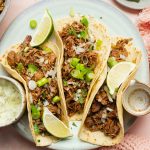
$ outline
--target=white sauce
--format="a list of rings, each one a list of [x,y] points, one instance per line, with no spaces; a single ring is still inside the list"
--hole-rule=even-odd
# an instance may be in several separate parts
[[[147,109],[149,107],[150,103],[150,95],[148,94],[149,93],[141,89],[138,89],[134,91],[130,94],[128,101],[128,103],[132,110],[133,109],[135,111],[143,111]]]
[[[0,87],[0,124],[3,125],[7,124],[14,120],[16,116],[17,117],[18,116],[18,112],[20,112],[21,106],[21,97],[19,92],[17,88],[10,82],[5,80],[1,80]]]

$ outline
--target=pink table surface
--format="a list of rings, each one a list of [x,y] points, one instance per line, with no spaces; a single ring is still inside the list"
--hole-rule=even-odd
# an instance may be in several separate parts
[[[17,131],[11,126],[7,126],[9,127],[1,128],[0,129],[0,150],[42,150],[47,149],[45,148],[38,148],[34,146],[34,144],[25,139],[17,133]],[[22,11],[26,8],[33,4],[37,2],[39,0],[11,0],[11,4],[9,9],[4,19],[0,24],[0,38],[1,38],[3,34],[7,29],[7,28],[13,19]],[[128,132],[133,134],[141,136],[145,136],[150,137],[150,127],[149,129],[150,123],[150,114],[142,117],[139,117],[134,124],[130,129]],[[120,5],[114,0],[102,0],[109,3],[115,7],[119,9],[124,13],[134,22],[135,22],[137,14],[139,13],[139,11],[126,8]]]

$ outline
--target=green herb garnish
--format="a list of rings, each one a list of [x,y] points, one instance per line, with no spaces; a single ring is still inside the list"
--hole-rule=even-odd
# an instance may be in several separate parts
[[[89,52],[90,51],[94,50],[94,45],[92,43],[89,48]]]
[[[72,78],[73,76],[74,78],[84,80],[84,76],[88,73],[91,72],[91,69],[87,67],[84,66],[84,64],[79,63],[75,66],[77,67],[71,71]]]
[[[85,27],[88,27],[89,23],[87,18],[86,18],[84,15],[80,21]]]
[[[72,26],[68,31],[69,35],[73,35],[76,36],[77,35],[75,30]]]
[[[51,48],[48,47],[44,45],[40,45],[40,48],[44,51],[48,53],[52,52]]]
[[[36,140],[39,142],[40,142],[40,139]]]
[[[39,87],[43,86],[48,83],[49,83],[49,80],[45,77],[37,81],[37,86]]]
[[[73,7],[72,8],[71,6],[70,11],[69,13],[72,18],[73,16],[74,18],[75,14]]]
[[[84,74],[79,70],[75,69],[71,71],[72,78],[73,76],[74,78],[83,80],[84,78]]]
[[[81,96],[78,100],[79,103],[82,104],[84,103],[84,98]]]
[[[30,20],[30,27],[31,29],[35,29],[37,26],[37,21],[35,20]]]
[[[40,112],[36,106],[32,105],[31,106],[31,110],[32,118],[35,119],[39,119],[40,117]]]
[[[31,64],[29,64],[28,67],[28,72],[31,72],[29,73],[34,74],[38,69],[35,65]]]
[[[81,60],[78,58],[72,58],[70,62],[71,67],[75,68],[79,62]]]
[[[94,73],[92,72],[90,72],[86,74],[86,82],[90,82],[94,77]]]
[[[78,36],[79,38],[83,38],[85,41],[88,37],[88,33],[85,29],[83,32],[82,30]]]
[[[96,50],[100,50],[103,43],[102,40],[97,40],[96,43]]]
[[[37,124],[34,124],[34,130],[35,134],[39,134],[40,130],[39,132],[39,128]]]
[[[58,96],[54,96],[56,97],[53,97],[52,101],[55,103],[59,102],[60,101],[60,97]]]
[[[79,63],[76,65],[76,69],[82,71],[84,71],[85,67],[84,64]]]
[[[42,94],[42,98],[45,99],[46,97],[46,95],[45,90]]]
[[[20,74],[22,72],[24,67],[22,63],[18,63],[17,66],[17,70]]]
[[[78,126],[74,123],[76,122],[73,122],[72,125],[76,127]]]
[[[65,80],[63,80],[63,84],[64,86],[68,86],[68,82]]]
[[[115,58],[116,57],[109,57],[108,61],[107,62],[108,65],[110,69],[111,68],[117,64],[118,63]]]

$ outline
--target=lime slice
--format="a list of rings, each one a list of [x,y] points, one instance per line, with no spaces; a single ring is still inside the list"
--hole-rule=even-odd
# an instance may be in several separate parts
[[[31,46],[38,46],[42,44],[47,38],[47,37],[51,35],[53,31],[53,22],[51,17],[48,11],[49,10],[46,10],[44,15],[40,23],[39,24],[39,25],[33,37],[31,42]]]
[[[48,132],[56,137],[63,138],[67,138],[65,137],[71,136],[71,132],[69,128],[60,120],[49,111],[48,108],[44,107],[43,120],[44,125]]]
[[[110,94],[114,94],[115,90],[119,88],[119,87],[125,80],[133,70],[135,68],[135,64],[130,62],[121,62],[117,64],[108,72],[107,79],[107,85],[109,89],[110,93]]]

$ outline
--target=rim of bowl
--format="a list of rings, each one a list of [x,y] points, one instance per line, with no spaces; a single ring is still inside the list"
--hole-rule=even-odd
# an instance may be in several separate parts
[[[129,113],[134,116],[138,116],[136,117],[141,116],[143,116],[150,113],[150,104],[147,108],[147,109],[144,110],[139,112],[133,111],[127,106],[127,103],[125,97],[124,99],[124,94],[123,92],[122,103],[122,104],[125,110]],[[150,89],[150,86],[149,85],[145,85],[145,84],[140,82],[136,80],[134,81],[138,82],[135,84],[142,84],[144,86],[148,86],[146,87]],[[146,91],[143,87],[142,89],[147,92],[147,89]],[[126,91],[129,87],[124,91],[125,93]],[[133,86],[135,86],[134,84]]]
[[[8,123],[1,125],[0,126],[1,127],[7,126],[14,123],[19,120],[24,113],[25,112],[26,104],[26,100],[24,88],[22,86],[19,82],[12,78],[7,76],[0,76],[0,79],[3,79],[12,83],[18,90],[21,97],[21,106],[20,111],[19,111],[17,116],[13,117],[15,118],[13,119]]]

